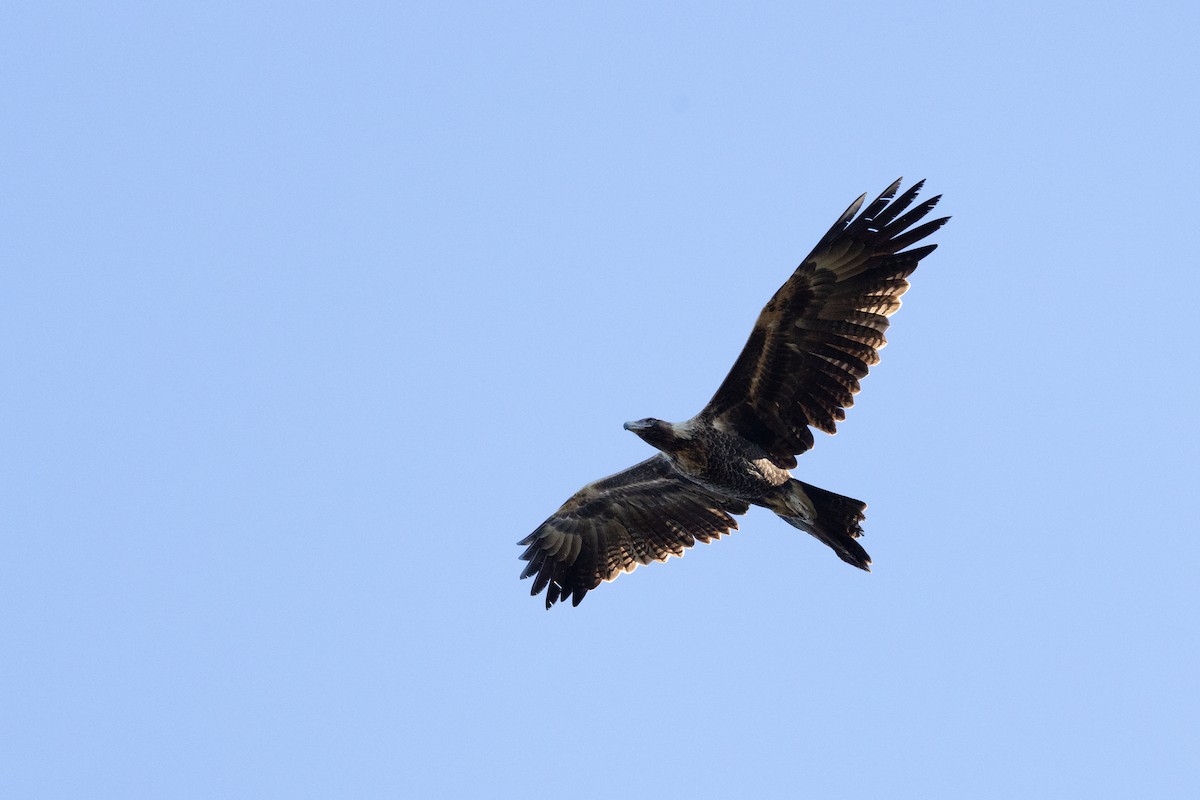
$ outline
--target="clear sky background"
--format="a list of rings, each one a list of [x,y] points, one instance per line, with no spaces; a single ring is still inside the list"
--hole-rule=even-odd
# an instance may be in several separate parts
[[[0,371],[0,795],[10,798],[805,797],[836,798],[1195,797],[1200,785],[1197,487],[1196,216],[1200,15],[1194,3],[512,4],[14,3],[0,11]],[[849,568],[815,541],[755,508],[732,537],[601,586],[576,610],[530,598],[515,544],[583,484],[647,457],[648,447],[620,426],[627,418],[691,416],[716,389],[766,300],[855,195],[878,192],[896,177],[923,178],[953,216],[893,321],[890,344],[836,438],[821,435],[796,474],[867,502],[872,575]]]

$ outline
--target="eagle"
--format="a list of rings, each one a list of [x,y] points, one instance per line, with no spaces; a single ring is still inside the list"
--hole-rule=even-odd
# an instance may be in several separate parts
[[[914,205],[924,180],[897,196],[902,180],[897,180],[864,209],[865,193],[850,205],[762,310],[741,353],[710,401],[691,419],[675,424],[651,417],[623,424],[659,452],[639,464],[584,486],[524,540],[522,579],[533,578],[531,595],[546,591],[545,608],[569,597],[575,607],[594,588],[644,564],[680,556],[698,541],[708,543],[738,527],[735,518],[754,505],[770,509],[787,523],[815,537],[850,565],[869,571],[871,559],[859,543],[866,504],[792,478],[798,456],[814,446],[813,428],[832,435],[886,341],[884,334],[917,265],[937,247],[934,243],[912,248],[944,225],[949,216],[919,224],[940,201],[940,195]]]

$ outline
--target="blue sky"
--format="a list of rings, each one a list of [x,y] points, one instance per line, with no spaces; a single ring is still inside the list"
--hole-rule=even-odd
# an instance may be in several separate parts
[[[0,284],[0,532],[0,795],[26,798],[583,797],[1192,797],[1200,784],[1197,673],[1197,388],[1194,332],[1198,13],[1190,3],[886,4],[218,4],[8,4],[1,13]],[[862,574],[766,512],[754,509],[731,538],[636,572],[548,614],[519,580],[518,542],[582,484],[645,458],[649,449],[620,424],[647,415],[679,420],[700,409],[731,365],[761,306],[855,195],[878,192],[897,176],[926,179],[952,215],[893,322],[889,345],[836,438],[821,435],[796,472],[806,481],[869,501],[866,540],[876,571]]]

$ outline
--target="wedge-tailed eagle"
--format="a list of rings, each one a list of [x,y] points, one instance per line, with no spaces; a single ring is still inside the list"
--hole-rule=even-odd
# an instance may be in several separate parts
[[[913,206],[923,180],[898,197],[899,179],[860,213],[866,194],[854,201],[762,310],[742,352],[711,400],[695,417],[678,424],[649,417],[623,425],[661,452],[636,465],[583,487],[523,541],[524,578],[533,578],[532,595],[546,591],[546,609],[567,596],[576,606],[591,589],[641,565],[681,555],[696,542],[709,542],[738,527],[733,515],[745,513],[751,504],[770,509],[791,525],[816,537],[846,562],[869,572],[870,558],[858,541],[866,504],[793,479],[789,472],[814,442],[811,427],[833,435],[885,341],[884,333],[917,264],[937,247],[933,243],[905,250],[939,229],[949,217],[916,225],[934,208],[941,196]]]

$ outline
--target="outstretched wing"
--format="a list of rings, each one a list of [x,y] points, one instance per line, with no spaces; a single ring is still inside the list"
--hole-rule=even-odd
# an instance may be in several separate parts
[[[744,514],[749,505],[738,500],[715,498],[678,474],[664,455],[660,454],[614,475],[586,485],[520,544],[528,547],[520,558],[529,561],[520,578],[534,577],[532,596],[546,590],[546,608],[569,596],[576,606],[589,590],[641,565],[681,555],[697,541],[706,543],[738,527],[731,514]]]
[[[937,245],[904,250],[939,229],[949,218],[945,217],[914,227],[938,203],[939,195],[908,210],[924,182],[920,181],[895,200],[899,179],[857,217],[866,195],[861,196],[851,205],[763,309],[738,360],[700,416],[718,427],[728,428],[763,447],[777,465],[788,470],[796,466],[796,456],[814,445],[810,427],[834,434],[870,366],[878,362],[890,316],[900,307],[900,296],[909,288],[906,279]]]

